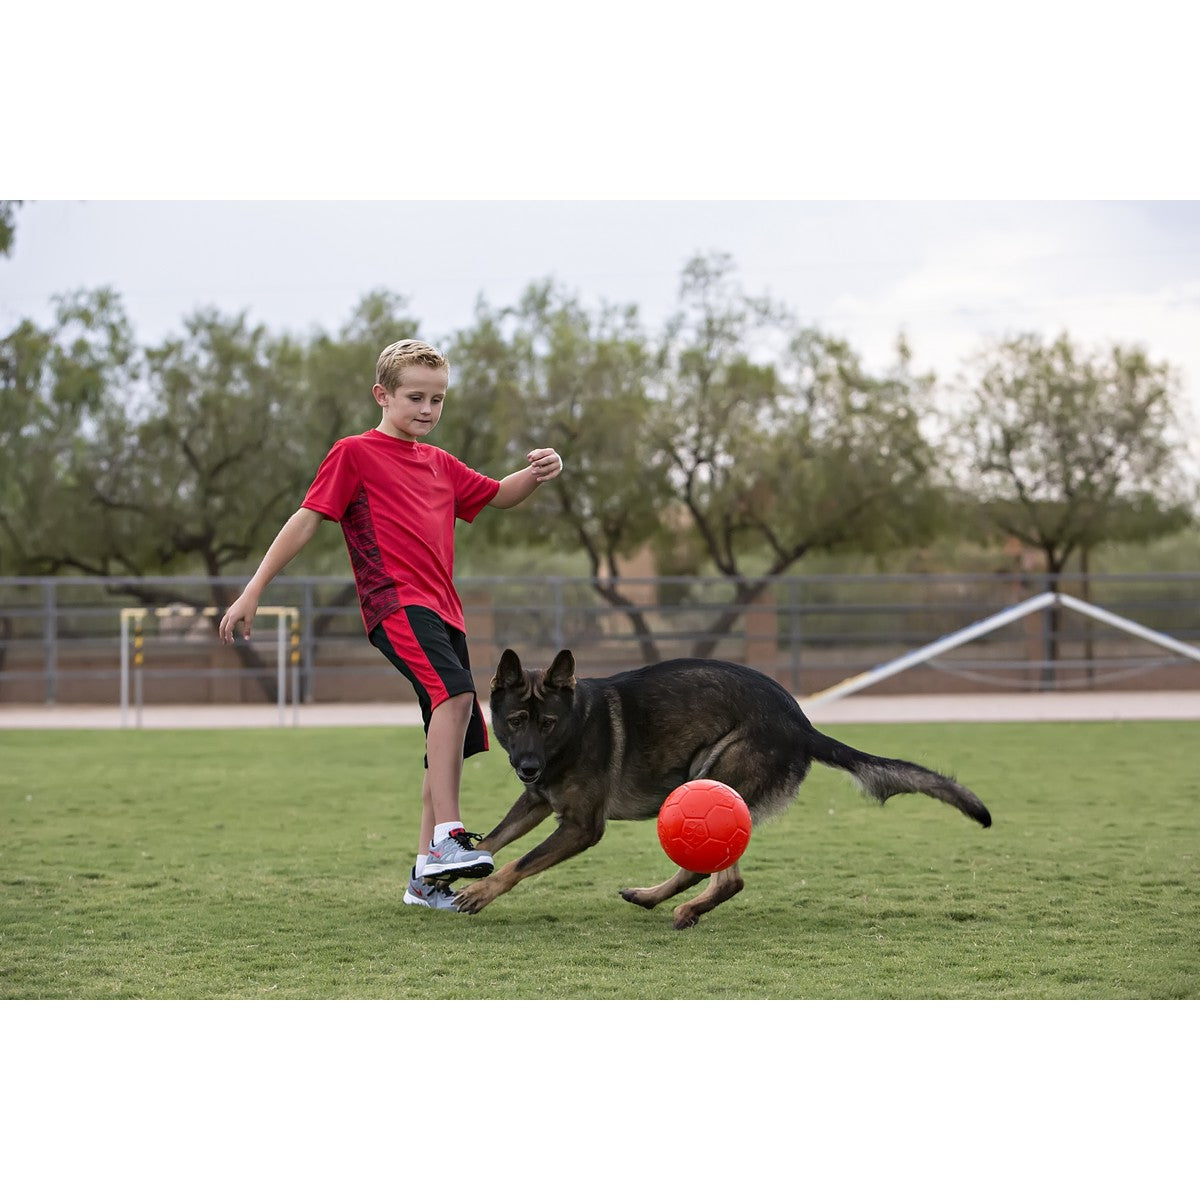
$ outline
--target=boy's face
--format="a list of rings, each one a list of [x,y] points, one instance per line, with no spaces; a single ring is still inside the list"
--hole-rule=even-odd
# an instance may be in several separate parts
[[[416,441],[428,436],[439,421],[448,385],[448,372],[443,368],[436,368],[421,364],[413,364],[404,368],[400,381],[393,392],[389,392],[380,384],[373,385],[373,393],[382,411],[381,421],[377,428],[388,435],[405,440]]]

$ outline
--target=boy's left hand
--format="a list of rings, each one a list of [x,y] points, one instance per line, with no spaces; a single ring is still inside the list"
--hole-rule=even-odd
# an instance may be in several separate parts
[[[556,477],[561,473],[563,466],[562,457],[553,448],[541,448],[530,451],[527,455],[527,459],[533,471],[534,476],[539,484],[546,482]]]

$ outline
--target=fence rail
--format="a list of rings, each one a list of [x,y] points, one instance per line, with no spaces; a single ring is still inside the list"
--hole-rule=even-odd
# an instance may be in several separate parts
[[[801,575],[770,579],[661,577],[598,581],[580,577],[460,579],[477,685],[485,691],[501,650],[510,645],[530,664],[545,666],[560,647],[572,648],[582,675],[605,675],[660,657],[704,655],[748,663],[770,674],[798,695],[812,694],[935,641],[1044,591],[1059,591],[1190,645],[1200,644],[1200,572],[1096,576],[1025,574]],[[263,604],[297,610],[297,638],[281,651],[266,624],[249,645],[222,646],[214,622],[246,581],[235,577],[0,578],[0,703],[118,703],[121,683],[121,610],[139,606],[155,613],[143,626],[142,684],[145,703],[278,702],[279,654],[298,655],[299,692],[304,701],[364,701],[408,699],[407,686],[366,641],[352,583],[345,577],[281,576],[269,588]],[[877,685],[877,690],[895,692],[1199,687],[1200,665],[1068,609],[1057,607],[1037,612]],[[617,603],[601,594],[615,587]]]

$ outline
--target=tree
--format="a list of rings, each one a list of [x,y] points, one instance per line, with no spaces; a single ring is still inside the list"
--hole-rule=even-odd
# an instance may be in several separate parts
[[[152,606],[194,602],[194,597],[156,577],[198,568],[212,578],[210,602],[221,609],[235,594],[219,580],[225,570],[260,548],[296,504],[302,423],[290,418],[302,357],[296,346],[244,321],[203,311],[187,319],[185,335],[143,352],[136,350],[122,307],[110,292],[80,293],[62,302],[33,403],[41,418],[27,426],[27,464],[21,490],[27,500],[17,523],[22,561],[34,573],[126,577],[112,589]],[[256,655],[245,647],[244,658],[258,666]]]
[[[1116,346],[1089,354],[1074,345],[1064,333],[1048,346],[1038,335],[1026,334],[986,346],[974,361],[977,376],[962,416],[958,434],[968,478],[965,487],[979,499],[982,518],[993,529],[1041,552],[1050,590],[1059,590],[1059,577],[1074,556],[1079,559],[1086,590],[1089,552],[1105,542],[1145,542],[1182,528],[1194,518],[1195,490],[1186,473],[1184,443],[1177,410],[1178,382],[1168,365],[1151,363],[1141,349]],[[1060,613],[1056,606],[1045,615],[1047,658],[1042,680],[1051,682],[1058,653]]]
[[[118,301],[107,292],[73,297],[59,308],[59,328],[47,339],[24,325],[5,342],[15,398],[5,412],[26,412],[27,440],[38,438],[39,454],[27,443],[24,459],[49,461],[55,494],[42,503],[37,489],[26,488],[39,509],[60,514],[58,526],[42,526],[36,545],[26,539],[29,569],[135,576],[197,570],[215,579],[257,560],[274,532],[294,510],[333,440],[374,424],[374,405],[370,395],[375,359],[384,341],[413,334],[415,326],[396,312],[402,301],[381,292],[366,297],[338,339],[317,335],[307,346],[248,323],[244,315],[226,316],[207,309],[185,318],[184,333],[137,352]],[[157,603],[180,598],[155,585],[138,591],[139,598]],[[216,583],[213,599],[219,605],[233,598],[228,586]]]
[[[39,502],[51,494],[54,466],[48,450],[57,440],[57,420],[42,391],[54,342],[51,335],[26,319],[0,341],[0,576],[26,572],[31,547],[37,543],[37,526],[46,516]],[[3,669],[13,625],[11,616],[0,616],[0,670]]]
[[[3,409],[0,464],[3,468],[3,509],[0,515],[0,558],[8,569],[47,574],[72,565],[76,555],[89,548],[99,517],[81,483],[81,474],[93,469],[96,459],[92,446],[100,435],[124,424],[127,405],[141,369],[130,325],[118,298],[108,289],[80,292],[57,298],[54,328],[42,331],[26,320],[0,343]]]
[[[871,376],[844,342],[800,329],[780,306],[742,293],[726,255],[692,259],[683,272],[679,307],[656,348],[646,338],[633,308],[603,307],[593,314],[551,281],[531,286],[514,307],[496,311],[480,303],[474,324],[452,346],[452,403],[438,430],[456,447],[469,445],[480,460],[504,470],[531,445],[552,444],[562,450],[570,467],[567,480],[536,495],[524,519],[513,519],[497,534],[585,552],[594,589],[629,621],[646,662],[660,657],[653,630],[622,578],[622,565],[648,544],[690,574],[711,566],[734,583],[732,601],[715,613],[692,653],[708,655],[763,589],[813,548],[879,548],[926,535],[939,513],[931,472],[933,453],[918,428],[930,381],[910,375],[906,355],[887,375]]]
[[[692,259],[683,273],[680,310],[670,323],[660,358],[662,409],[658,444],[669,462],[672,481],[709,563],[734,584],[732,602],[714,616],[692,653],[707,656],[767,585],[815,549],[880,549],[925,538],[937,524],[940,511],[932,474],[934,455],[919,426],[932,380],[911,375],[903,343],[897,365],[883,376],[870,375],[847,343],[796,324],[768,299],[746,296],[736,284],[727,255]]]
[[[1026,334],[987,345],[974,361],[975,375],[956,434],[965,469],[968,490],[980,500],[984,516],[993,529],[1041,552],[1052,588],[1074,555],[1084,561],[1088,551],[1108,541],[1141,542],[1178,530],[1191,519],[1196,492],[1186,472],[1185,444],[1178,409],[1179,383],[1166,363],[1152,363],[1142,349],[1116,346],[1089,354],[1073,344],[1064,333],[1048,346],[1037,334]]]
[[[32,532],[28,524],[33,498],[46,496],[45,474],[53,472],[47,449],[55,442],[56,418],[43,392],[54,336],[26,319],[0,341],[0,575],[26,571]]]
[[[21,201],[6,200],[0,202],[0,256],[10,256],[15,239],[16,219],[16,210],[24,203]]]
[[[416,334],[416,322],[401,313],[404,299],[382,291],[365,296],[338,337],[317,334],[306,344],[275,336],[243,317],[202,310],[185,319],[183,333],[147,350],[137,349],[120,300],[103,289],[60,298],[54,327],[44,331],[24,321],[0,343],[0,570],[47,574],[63,572],[125,579],[113,589],[154,607],[196,599],[161,578],[190,571],[210,577],[210,605],[223,609],[237,593],[228,573],[258,560],[274,533],[297,506],[332,441],[376,423],[371,388],[376,357],[385,343]],[[239,653],[255,662],[252,648],[240,644]],[[354,599],[351,583],[340,600]]]
[[[633,307],[604,306],[593,315],[552,280],[530,285],[515,306],[495,311],[480,301],[474,325],[457,337],[451,348],[452,399],[438,433],[474,464],[486,464],[499,475],[519,466],[527,449],[540,445],[555,445],[569,464],[569,480],[542,489],[495,532],[496,540],[517,540],[585,553],[593,589],[628,619],[647,659],[658,657],[653,637],[641,608],[621,589],[619,560],[639,549],[655,533],[670,492],[662,461],[653,459],[652,408],[644,387],[650,367],[646,338]]]

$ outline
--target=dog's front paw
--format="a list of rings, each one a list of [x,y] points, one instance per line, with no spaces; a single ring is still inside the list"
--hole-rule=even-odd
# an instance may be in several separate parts
[[[500,893],[490,885],[490,880],[484,879],[472,883],[456,892],[454,899],[454,905],[461,912],[472,914],[479,912],[491,902]]]

